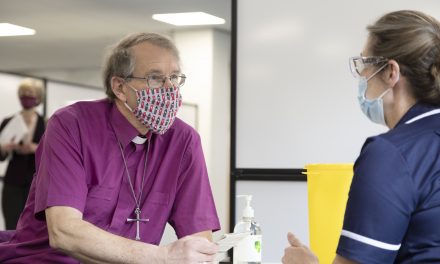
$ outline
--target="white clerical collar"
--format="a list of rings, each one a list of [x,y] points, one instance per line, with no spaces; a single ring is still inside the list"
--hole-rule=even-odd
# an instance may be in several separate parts
[[[136,137],[132,139],[132,142],[136,144],[144,144],[146,142],[147,138],[145,137],[136,136]]]

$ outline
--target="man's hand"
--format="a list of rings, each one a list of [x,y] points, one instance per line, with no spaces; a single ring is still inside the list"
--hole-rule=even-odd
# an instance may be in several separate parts
[[[193,236],[187,236],[172,243],[164,247],[166,254],[166,259],[165,263],[169,264],[173,264],[177,263],[182,264],[196,263],[213,262],[215,258],[215,254],[217,253],[219,248],[216,244],[211,242],[205,238]]]
[[[313,253],[310,249],[303,245],[293,234],[289,232],[287,236],[290,246],[285,249],[285,253],[282,259],[282,263],[285,264],[315,264],[319,263],[318,259]]]

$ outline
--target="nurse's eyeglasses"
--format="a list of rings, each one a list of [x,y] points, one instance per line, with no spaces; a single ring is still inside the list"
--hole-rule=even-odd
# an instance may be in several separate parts
[[[186,74],[173,74],[169,76],[162,75],[158,74],[151,74],[144,77],[139,77],[129,76],[124,79],[127,80],[134,79],[138,80],[142,80],[145,81],[146,86],[150,89],[155,89],[163,87],[168,78],[173,85],[173,86],[179,88],[183,86],[185,82],[186,78]]]
[[[384,68],[389,59],[384,57],[378,56],[372,56],[366,57],[360,56],[356,56],[354,57],[350,57],[349,60],[349,64],[352,75],[356,78],[360,78],[361,77],[361,73],[369,66],[376,65],[381,65],[380,70]]]

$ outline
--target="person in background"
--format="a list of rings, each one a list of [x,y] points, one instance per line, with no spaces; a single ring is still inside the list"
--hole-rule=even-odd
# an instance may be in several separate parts
[[[350,66],[353,74],[359,81],[359,102],[362,110],[371,121],[387,126],[390,131],[367,139],[354,166],[354,177],[351,185],[345,213],[343,228],[337,249],[337,255],[333,263],[440,263],[440,68],[440,23],[431,16],[415,11],[404,10],[389,13],[383,16],[375,23],[368,27],[369,35],[365,46],[360,56],[350,58]],[[301,263],[318,263],[316,256],[289,232],[288,237],[291,246],[286,249],[282,260],[284,264]]]
[[[15,229],[20,215],[24,208],[27,199],[33,176],[35,172],[35,152],[39,142],[44,132],[45,126],[44,118],[35,111],[35,107],[42,102],[44,94],[44,89],[42,81],[28,78],[19,83],[18,94],[22,109],[17,115],[21,115],[27,127],[27,133],[23,139],[17,144],[13,142],[9,143],[0,144],[0,160],[3,161],[9,158],[9,163],[4,178],[4,185],[2,195],[2,206],[6,229],[9,230]],[[3,120],[0,126],[0,134],[9,123],[13,117],[10,117]]]
[[[195,263],[212,262],[218,249],[217,245],[211,242],[212,232],[220,228],[209,181],[199,135],[194,129],[176,117],[182,101],[180,91],[187,77],[181,72],[178,50],[168,38],[154,33],[140,33],[126,36],[111,50],[104,67],[104,81],[107,99],[79,102],[58,110],[48,121],[47,129],[36,152],[37,171],[25,210],[21,216],[16,231],[8,241],[0,244],[0,263]],[[158,246],[167,222],[173,226],[180,239],[168,245]]]

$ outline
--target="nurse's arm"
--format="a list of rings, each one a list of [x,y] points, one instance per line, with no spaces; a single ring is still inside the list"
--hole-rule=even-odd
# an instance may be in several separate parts
[[[357,262],[352,261],[341,256],[337,255],[336,254],[335,260],[334,258],[333,264],[356,264]]]
[[[160,263],[160,252],[159,247],[114,235],[101,229],[82,219],[82,213],[75,208],[63,206],[54,206],[45,210],[47,224],[49,236],[49,242],[51,247],[59,250],[83,262],[90,263],[151,263]]]

